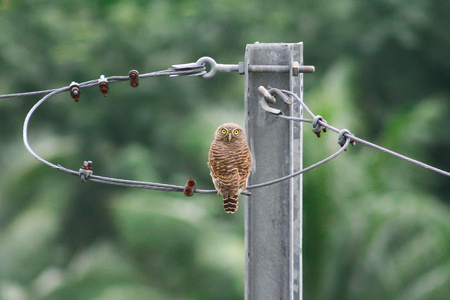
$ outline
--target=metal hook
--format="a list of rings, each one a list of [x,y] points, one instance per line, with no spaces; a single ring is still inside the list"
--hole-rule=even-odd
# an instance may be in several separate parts
[[[237,72],[240,74],[244,74],[244,65],[243,63],[235,64],[218,64],[213,58],[205,56],[197,60],[196,64],[198,65],[202,65],[202,66],[206,63],[208,63],[211,67],[210,71],[202,75],[201,76],[206,79],[208,79],[214,77],[217,72]]]
[[[269,85],[268,89],[269,88],[268,92],[272,95],[276,94],[287,104],[292,104],[292,100],[284,94],[281,90],[276,88],[271,88]]]
[[[263,109],[268,112],[274,114],[279,115],[283,115],[284,114],[281,110],[273,108],[268,105],[268,102],[272,103],[276,103],[276,99],[274,96],[275,94],[279,96],[286,104],[292,104],[292,100],[288,97],[280,90],[276,88],[267,87],[270,89],[268,91],[264,86],[260,86],[259,85],[258,90],[263,96],[260,101],[260,104]]]
[[[272,114],[278,115],[283,113],[281,110],[273,108],[268,105],[268,102],[275,103],[276,103],[276,98],[264,87],[259,85],[258,90],[263,96],[260,100],[259,102],[262,108],[266,111]]]

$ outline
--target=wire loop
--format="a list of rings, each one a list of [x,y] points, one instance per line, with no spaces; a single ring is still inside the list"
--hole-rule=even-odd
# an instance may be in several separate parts
[[[200,76],[202,77],[206,79],[207,79],[211,78],[215,76],[217,72],[217,64],[215,60],[213,58],[205,56],[206,57],[201,57],[201,58],[197,60],[196,64],[199,65],[204,66],[207,62],[210,66],[210,71]]]
[[[108,93],[109,83],[130,80],[130,85],[134,87],[138,86],[140,78],[163,76],[175,77],[184,76],[200,76],[206,78],[212,78],[218,70],[226,72],[236,71],[236,65],[219,65],[211,57],[202,57],[195,63],[179,65],[174,65],[169,69],[140,75],[137,71],[133,70],[126,76],[115,76],[107,77],[103,75],[97,80],[92,80],[78,84],[74,81],[68,86],[56,89],[23,93],[0,95],[0,99],[6,98],[46,94],[29,111],[24,121],[23,128],[23,141],[28,152],[40,162],[52,168],[81,178],[82,182],[90,181],[115,185],[164,191],[183,192],[187,197],[195,193],[208,194],[216,193],[216,190],[209,190],[197,189],[195,181],[190,178],[185,186],[180,186],[167,184],[137,181],[99,176],[93,174],[91,161],[85,161],[82,167],[77,171],[66,168],[60,165],[56,165],[38,156],[29,145],[28,136],[29,121],[39,106],[51,97],[61,92],[70,91],[72,97],[78,102],[81,89],[98,85],[104,96]],[[450,172],[444,171],[377,145],[356,137],[346,129],[340,130],[330,125],[319,115],[315,116],[300,97],[291,91],[268,87],[268,90],[261,86],[258,90],[263,94],[261,105],[264,110],[288,121],[308,122],[313,124],[313,132],[320,136],[320,132],[329,129],[339,134],[337,139],[342,148],[328,157],[308,167],[277,179],[249,186],[241,194],[250,196],[252,194],[247,190],[264,187],[284,181],[304,173],[333,159],[345,151],[350,143],[354,145],[356,141],[438,173],[450,177]],[[276,101],[275,95],[279,96],[286,104],[291,104],[292,100],[288,96],[293,97],[314,120],[304,119],[283,115],[282,111],[269,107],[267,101],[272,102]],[[206,72],[205,63],[210,64],[211,70]]]
[[[31,117],[40,105],[53,96],[59,93],[69,90],[70,86],[54,90],[46,95],[32,107],[25,118],[23,130],[23,138],[26,149],[40,162],[60,171],[74,175],[79,176],[82,182],[90,181],[109,184],[131,187],[165,191],[182,192],[187,196],[193,195],[195,190],[196,193],[216,193],[216,190],[208,190],[196,189],[196,185],[193,179],[188,180],[185,186],[179,186],[166,184],[128,180],[99,176],[93,174],[91,161],[85,161],[83,166],[77,171],[66,168],[60,165],[56,165],[42,158],[35,153],[30,146],[28,140],[28,128]],[[266,186],[274,184],[291,178],[297,176],[322,164],[334,158],[347,148],[346,145],[334,154],[318,163],[289,175],[267,182],[246,187],[248,189],[241,194],[250,196],[251,194],[248,190],[254,188]],[[91,87],[101,83],[115,82],[129,79],[129,76],[116,76],[107,78],[103,76],[98,80],[94,80],[79,84],[79,88]],[[280,96],[284,102],[289,103],[290,99],[283,92],[278,89],[269,88],[268,93]],[[178,68],[177,71],[182,70],[183,74],[188,68]],[[166,75],[172,76],[169,71]],[[161,73],[153,73],[159,75]]]
[[[30,119],[36,110],[46,101],[52,96],[67,91],[71,87],[67,86],[62,88],[53,90],[37,102],[29,111],[24,121],[23,130],[23,141],[26,148],[29,153],[40,162],[52,168],[72,175],[80,177],[82,182],[91,181],[101,183],[123,186],[137,188],[151,189],[153,190],[177,192],[183,192],[186,187],[167,184],[129,180],[114,178],[99,176],[93,174],[91,164],[92,166],[92,161],[86,161],[81,168],[77,171],[66,168],[58,164],[57,165],[50,162],[37,155],[31,147],[28,140],[28,131]],[[80,88],[97,86],[99,80],[94,80],[79,84]],[[201,194],[210,194],[217,193],[217,190],[195,189],[195,192]],[[117,76],[115,77],[108,77],[111,83],[124,80],[128,80],[128,76],[121,77]],[[242,194],[249,196],[252,194],[248,191],[243,191]],[[161,76],[159,72],[153,76]],[[172,72],[169,72],[165,75],[170,76]]]

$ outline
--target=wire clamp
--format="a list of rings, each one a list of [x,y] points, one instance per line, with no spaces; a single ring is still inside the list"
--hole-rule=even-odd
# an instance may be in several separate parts
[[[195,191],[196,183],[192,178],[189,178],[188,181],[187,181],[183,192],[185,196],[189,197],[193,195]]]
[[[196,63],[189,63],[185,64],[182,64],[172,65],[170,69],[168,69],[176,74],[169,75],[171,78],[183,76],[202,76],[208,72],[205,71],[205,67],[204,65],[200,65]]]
[[[356,145],[355,140],[351,139],[351,136],[354,136],[350,131],[346,129],[342,129],[339,133],[338,136],[338,140],[339,146],[340,144],[342,148],[345,144],[347,139],[349,139],[349,143],[353,145],[354,147],[355,143]],[[347,149],[343,150],[346,151],[347,151]]]
[[[80,92],[80,88],[79,84],[74,81],[70,84],[69,90],[70,88],[70,94],[73,99],[77,102],[79,101]]]
[[[104,96],[105,97],[106,97],[109,91],[109,86],[107,78],[103,75],[101,75],[99,80],[98,81],[98,85],[100,90]]]
[[[133,88],[135,88],[139,86],[139,72],[136,70],[132,70],[129,72],[130,84]]]
[[[327,123],[323,118],[322,116],[318,115],[317,114],[314,118],[312,125],[312,130],[317,136],[319,139],[321,136],[321,131],[323,131],[325,133],[327,131],[326,127],[323,126],[323,124],[327,124]]]
[[[83,166],[79,169],[79,174],[82,182],[85,183],[89,176],[93,173],[92,166],[92,161],[84,161],[84,162]]]

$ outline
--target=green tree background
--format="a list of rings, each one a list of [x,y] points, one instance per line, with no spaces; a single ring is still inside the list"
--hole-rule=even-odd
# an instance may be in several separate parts
[[[243,62],[245,45],[260,42],[304,42],[306,64],[315,65],[317,73],[305,75],[305,99],[313,110],[338,128],[349,128],[355,135],[449,171],[450,43],[449,1],[432,0],[397,1],[387,0],[365,1],[224,1],[61,1],[0,1],[0,94],[47,89],[98,78],[100,74],[125,75],[133,68],[145,73],[169,68],[173,64],[192,62],[207,54],[221,63]],[[244,286],[244,246],[243,209],[233,216],[224,213],[219,197],[200,194],[188,199],[178,194],[122,188],[80,181],[42,165],[29,155],[22,143],[21,130],[26,113],[40,97],[0,99],[0,299],[242,299]],[[361,145],[357,145],[330,163],[304,175],[304,299],[443,299],[450,294],[450,226],[449,179]],[[130,179],[183,184],[193,176],[201,187],[212,188],[206,163],[208,149],[215,128],[224,121],[243,123],[244,79],[236,74],[220,74],[209,80],[194,78],[144,78],[137,89],[130,88],[128,82],[112,84],[107,99],[94,88],[83,90],[79,103],[62,93],[43,105],[31,122],[30,141],[36,152],[52,162],[77,170],[84,160],[92,160],[95,174]],[[312,163],[337,150],[336,136],[330,132],[320,139],[305,129],[304,165]]]

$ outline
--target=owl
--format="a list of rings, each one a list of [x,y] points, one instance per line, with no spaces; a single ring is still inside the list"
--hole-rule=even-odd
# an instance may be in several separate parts
[[[225,123],[218,127],[215,133],[215,138],[210,147],[208,164],[210,169],[210,173],[214,186],[218,191],[218,195],[222,195],[224,208],[226,213],[233,213],[237,211],[238,207],[238,197],[240,193],[246,189],[252,162],[252,156],[246,138],[245,131],[239,125],[232,123]]]

